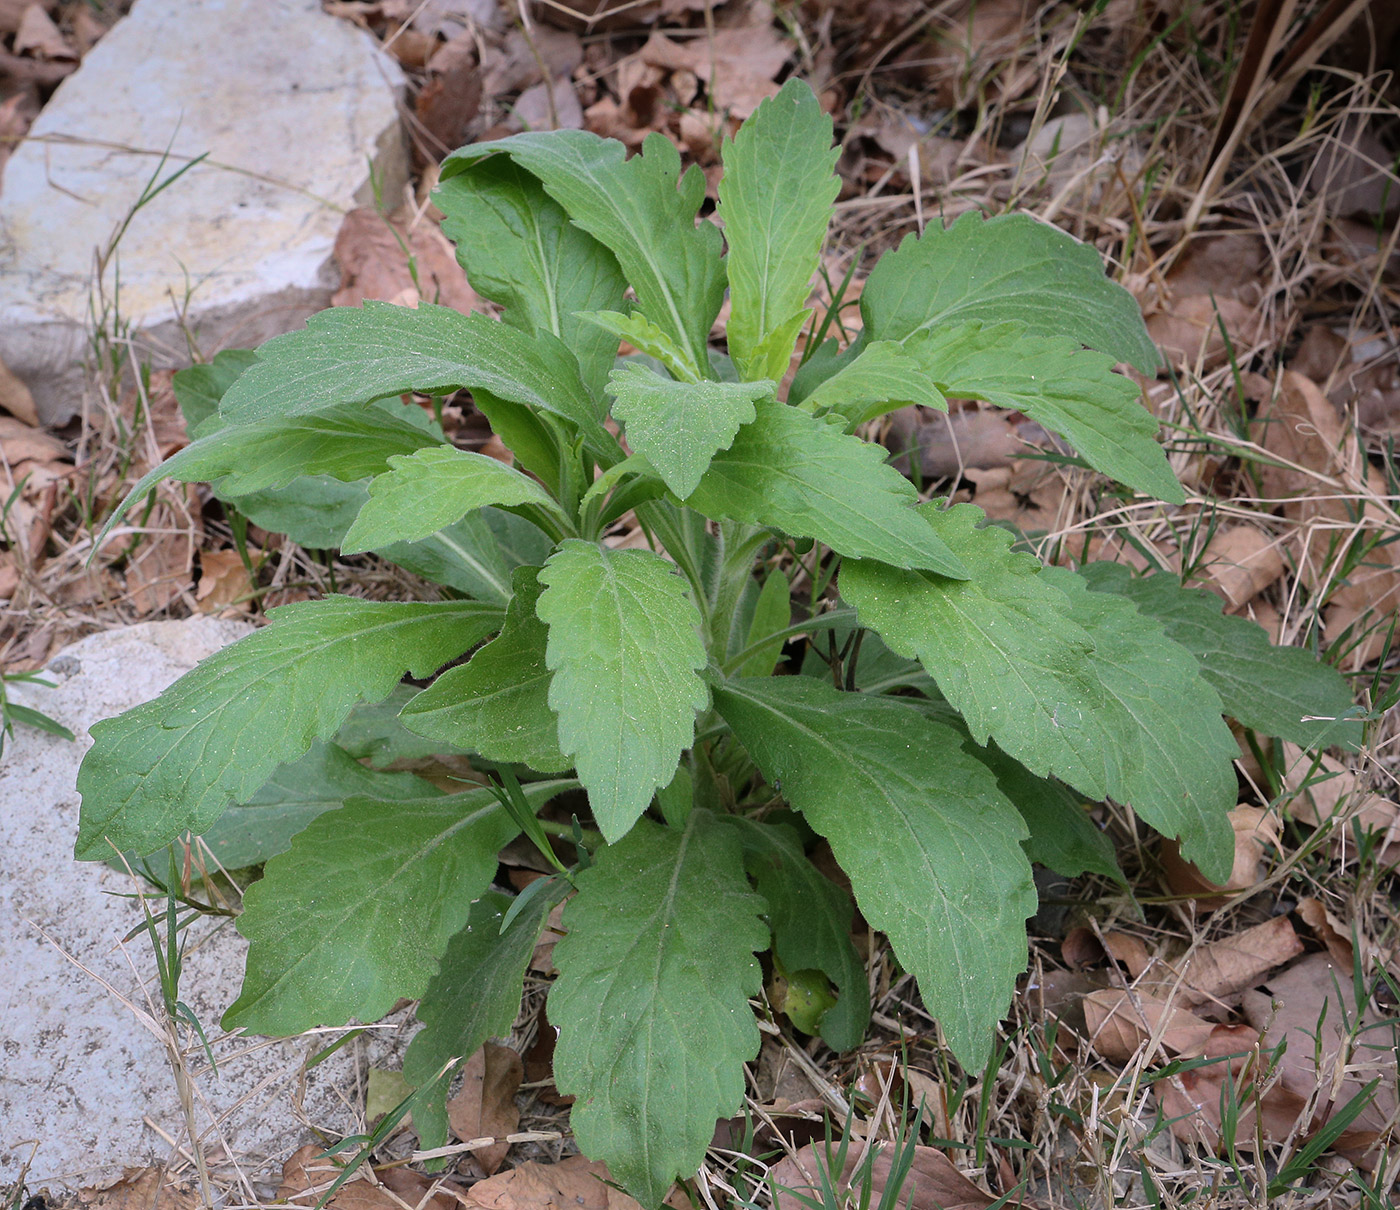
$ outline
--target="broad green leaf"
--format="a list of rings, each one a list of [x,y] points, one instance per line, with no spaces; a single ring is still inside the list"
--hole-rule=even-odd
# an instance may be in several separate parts
[[[616,342],[579,319],[577,312],[619,308],[627,285],[613,254],[569,220],[563,209],[545,193],[538,180],[505,157],[496,156],[464,168],[440,183],[432,198],[444,215],[442,230],[452,240],[474,290],[502,307],[504,321],[530,334],[541,331],[552,333],[576,354],[585,383],[594,394],[599,394],[617,353]]]
[[[406,672],[425,678],[500,627],[501,609],[475,602],[378,602],[335,596],[268,610],[271,624],[207,658],[154,700],[91,727],[94,743],[79,770],[78,785],[83,801],[75,853],[80,860],[103,859],[115,849],[150,852],[188,830],[198,834],[209,828],[231,802],[249,799],[280,765],[303,757],[316,739],[330,739],[357,703],[387,697]]]
[[[1345,676],[1304,649],[1271,645],[1264,630],[1247,619],[1223,615],[1221,598],[1205,590],[1183,588],[1175,576],[1162,574],[1133,578],[1126,567],[1109,563],[1092,563],[1080,570],[1091,589],[1122,594],[1165,627],[1168,636],[1185,647],[1198,659],[1203,677],[1220,696],[1225,713],[1258,733],[1279,737],[1308,749],[1336,744],[1355,751],[1361,744],[1363,724],[1355,718],[1339,721],[1356,706]]]
[[[763,100],[732,140],[726,139],[721,153],[725,171],[719,186],[718,212],[724,228],[731,306],[727,332],[730,353],[745,378],[781,380],[786,373],[823,244],[840,183],[834,169],[839,149],[832,147],[833,124],[808,85],[793,78],[774,97]],[[772,340],[781,329],[786,339]]]
[[[1068,337],[1151,374],[1160,362],[1159,352],[1148,336],[1135,300],[1125,289],[1106,278],[1100,253],[1056,228],[1019,213],[986,219],[970,211],[946,228],[935,222],[921,236],[909,235],[872,270],[860,297],[865,330],[871,340],[905,341],[917,332],[976,321],[984,323],[1021,322],[1031,335]]]
[[[864,347],[855,358],[822,382],[802,400],[803,409],[814,412],[835,411],[846,420],[848,430],[899,407],[914,404],[947,411],[946,399],[924,370],[919,360],[897,342],[877,341]]]
[[[405,708],[400,721],[413,732],[477,753],[491,761],[525,764],[541,772],[561,772],[573,763],[559,752],[558,721],[547,700],[552,675],[546,664],[547,627],[535,614],[540,590],[536,568],[518,568],[513,577],[514,591],[500,635],[473,655],[468,663],[447,670]]]
[[[751,647],[788,628],[791,623],[791,591],[788,579],[779,569],[773,568],[769,572],[755,603],[753,615],[744,643],[745,648]],[[766,677],[772,674],[782,654],[785,638],[779,638],[769,641],[748,658],[737,670],[737,675]]]
[[[412,572],[440,584],[448,585],[476,598],[505,605],[511,596],[510,573],[515,566],[541,564],[554,547],[554,540],[527,519],[488,506],[418,542],[390,544],[376,553]]]
[[[537,617],[548,626],[547,667],[554,673],[547,700],[559,717],[559,750],[572,758],[601,831],[611,844],[620,840],[650,803],[656,789],[671,782],[681,754],[693,739],[696,712],[707,706],[708,694],[699,673],[707,658],[699,636],[702,620],[672,564],[651,551],[611,550],[576,539],[563,543],[538,576],[546,587],[536,606]]]
[[[637,363],[628,363],[613,371],[608,382],[616,398],[612,414],[625,423],[628,442],[632,449],[645,456],[672,492],[682,499],[694,492],[717,450],[730,449],[741,426],[755,420],[755,402],[774,399],[776,384],[770,381],[742,383],[680,382],[668,379]]]
[[[379,702],[356,706],[336,734],[335,745],[357,761],[365,761],[370,769],[383,769],[398,761],[419,759],[463,750],[439,740],[429,740],[407,729],[399,718],[401,711],[423,691],[409,684],[401,684]],[[369,797],[391,797],[383,794],[368,794]]]
[[[730,449],[718,453],[686,504],[713,518],[727,518],[776,528],[791,536],[812,538],[853,559],[877,559],[895,566],[925,568],[958,578],[967,574],[963,564],[912,508],[918,497],[913,485],[884,462],[884,450],[775,400],[756,404],[757,419],[741,428]]]
[[[707,367],[707,335],[722,302],[725,280],[720,231],[708,222],[695,223],[705,189],[703,172],[695,165],[682,176],[679,152],[666,136],[656,133],[647,136],[640,154],[627,159],[624,144],[586,132],[573,130],[521,134],[460,149],[444,162],[440,178],[445,182],[470,165],[492,154],[505,154],[540,180],[544,188],[568,213],[574,223],[613,251],[636,295],[641,311],[671,337],[698,367]]]
[[[773,936],[773,953],[790,971],[821,970],[838,990],[837,1003],[822,1016],[819,1034],[836,1051],[851,1050],[862,1042],[871,1011],[865,968],[850,937],[853,920],[851,899],[808,860],[794,828],[755,821],[736,816],[725,816],[722,822],[737,829],[744,847],[748,872],[768,905],[767,917]]]
[[[659,361],[678,381],[690,383],[700,381],[700,370],[690,358],[666,333],[640,313],[624,314],[608,310],[581,314],[579,318],[602,328],[611,333],[620,341],[625,340],[641,354]]]
[[[461,388],[485,390],[503,399],[557,415],[577,427],[599,454],[617,446],[601,424],[598,408],[581,381],[576,357],[550,332],[525,333],[479,313],[465,314],[426,302],[413,309],[370,300],[360,307],[334,307],[310,317],[304,329],[277,337],[257,349],[259,361],[238,378],[221,401],[220,415],[227,423],[246,424],[274,417],[315,412],[340,404],[361,403],[410,392],[444,395]]]
[[[915,975],[926,1006],[941,1024],[955,1055],[968,1070],[979,1070],[1027,957],[1024,921],[1037,907],[1030,866],[1020,845],[1027,833],[1018,811],[1002,796],[990,771],[962,750],[962,736],[895,699],[840,692],[809,677],[732,681],[714,686],[715,706],[768,780],[829,841],[868,922],[888,935],[900,962]]]
[[[1221,885],[1228,880],[1234,856],[1234,834],[1227,814],[1237,801],[1237,782],[1233,765],[1239,748],[1222,718],[1221,700],[1201,675],[1200,666],[1190,652],[1167,637],[1160,623],[1138,611],[1128,599],[1113,594],[1091,592],[1082,579],[1066,569],[1049,567],[1042,574],[1070,597],[1075,619],[1095,638],[1094,671],[1116,705],[1124,725],[1136,727],[1144,759],[1129,768],[1121,785],[1110,788],[1112,797],[1131,806],[1136,814],[1165,836],[1179,838],[1184,858],[1195,863],[1206,877]]]
[[[329,476],[301,476],[284,487],[235,496],[224,492],[219,482],[210,485],[215,496],[238,511],[252,523],[270,532],[285,534],[300,546],[320,550],[336,549],[368,497],[365,482],[346,483]]]
[[[682,828],[663,828],[644,819],[621,841],[599,851],[592,866],[577,875],[578,894],[564,910],[565,935],[552,955],[560,974],[550,991],[547,1014],[559,1031],[553,1073],[560,1092],[577,1097],[569,1122],[585,1155],[606,1161],[613,1176],[647,1208],[659,1206],[674,1179],[693,1177],[711,1140],[716,1119],[736,1112],[744,1092],[743,1064],[757,1055],[761,1038],[747,1001],[761,990],[761,972],[753,953],[768,947],[768,931],[760,918],[765,902],[748,888],[738,836],[707,811],[696,809]]]
[[[963,715],[974,741],[984,745],[989,736],[1034,773],[1056,775],[1098,800],[1122,782],[1125,763],[1139,758],[1140,748],[1132,730],[1115,727],[1109,697],[1093,672],[1094,639],[1075,621],[1069,597],[1040,574],[1040,563],[1032,555],[1011,553],[1012,534],[995,526],[977,528],[985,515],[972,504],[946,509],[931,500],[918,511],[961,558],[973,578],[961,581],[864,562],[846,562],[840,572],[841,595],[856,608],[863,624],[875,630],[898,656],[919,659],[949,702]]]
[[[422,448],[440,446],[442,441],[424,422],[423,410],[395,405],[398,415],[385,408],[345,405],[314,414],[279,417],[246,426],[225,426],[200,438],[146,474],[127,495],[106,524],[111,527],[158,482],[169,477],[184,482],[216,482],[219,496],[234,498],[271,489],[284,488],[300,477],[326,475],[342,481],[357,481],[383,472],[391,456],[412,454]]]
[[[1159,423],[1140,403],[1141,391],[1135,382],[1113,371],[1113,357],[1081,348],[1076,339],[1025,334],[1016,322],[991,325],[971,324],[941,327],[908,340],[904,346],[946,396],[979,399],[1018,411],[1069,440],[1093,467],[1136,490],[1180,505],[1185,495],[1156,439]]]
[[[992,770],[999,788],[1021,814],[1030,833],[1023,845],[1029,859],[1069,878],[1089,871],[1107,877],[1124,886],[1128,885],[1110,840],[1091,820],[1080,797],[1056,781],[1037,777],[992,744],[982,748],[967,740],[963,749]]]
[[[569,884],[557,879],[552,893],[535,895],[503,931],[501,927],[512,900],[492,890],[472,905],[466,926],[450,939],[437,971],[424,992],[416,1014],[423,1026],[404,1053],[403,1074],[412,1086],[423,1087],[454,1057],[466,1059],[491,1038],[508,1036],[520,1007],[527,966],[549,913],[569,888]],[[445,1105],[450,1077],[442,1082],[414,1111],[414,1124],[422,1150],[446,1144],[448,1128]]]
[[[351,797],[369,797],[385,801],[429,798],[441,793],[429,782],[408,772],[380,772],[366,768],[338,745],[316,742],[303,758],[280,767],[262,787],[244,803],[231,805],[204,834],[201,840],[225,869],[232,870],[258,865],[289,848],[293,838],[322,813],[341,807]]]
[[[176,399],[191,434],[204,422],[217,413],[220,400],[236,379],[257,360],[255,351],[248,349],[231,349],[219,352],[210,363],[197,364],[179,371],[173,376],[172,385]]]
[[[369,484],[369,498],[341,545],[342,553],[351,554],[404,542],[418,541],[459,521],[464,515],[485,507],[535,505],[563,519],[562,509],[536,481],[493,457],[436,444],[408,455],[395,455],[388,459],[390,469]]]
[[[418,998],[427,986],[450,939],[466,924],[471,903],[486,890],[497,868],[499,850],[519,832],[517,824],[489,790],[477,789],[458,795],[389,802],[361,798],[320,816],[292,841],[291,849],[267,862],[263,878],[247,889],[237,929],[250,943],[242,991],[221,1019],[225,1028],[284,1037],[323,1024],[340,1025],[352,1018],[368,1023],[385,1016],[400,998]],[[535,809],[574,783],[533,783],[524,791]]]

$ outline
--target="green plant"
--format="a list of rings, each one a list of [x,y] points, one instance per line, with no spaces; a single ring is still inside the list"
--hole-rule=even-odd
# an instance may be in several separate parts
[[[806,1023],[838,1050],[860,1042],[869,1016],[865,968],[849,937],[852,903],[806,856],[816,834],[828,840],[869,923],[886,933],[963,1066],[979,1069],[1026,958],[1025,920],[1036,908],[1030,863],[1122,876],[1083,803],[1113,797],[1170,838],[1213,879],[1231,870],[1235,742],[1221,715],[1306,746],[1358,740],[1345,681],[1306,652],[1271,649],[1261,630],[1165,574],[1135,579],[1120,567],[1044,568],[973,506],[926,501],[855,430],[898,405],[970,397],[1017,409],[1073,442],[1084,462],[1137,492],[1183,500],[1136,388],[1113,363],[1157,364],[1136,307],[1091,249],[1022,214],[937,225],[886,255],[864,284],[860,335],[842,349],[805,305],[838,187],[830,121],[805,85],[791,82],[724,145],[718,225],[697,219],[705,182],[660,135],[629,160],[621,145],[583,132],[532,133],[461,150],[446,161],[436,199],[476,291],[503,307],[503,321],[428,305],[329,310],[249,356],[201,368],[210,400],[200,437],[136,486],[123,509],[163,477],[213,482],[223,498],[286,500],[323,479],[355,498],[328,547],[377,552],[445,586],[438,600],[379,602],[340,596],[270,610],[270,624],[201,664],[156,700],[96,726],[83,771],[79,858],[145,851],[243,816],[241,861],[267,860],[238,924],[251,943],[243,989],[223,1023],[273,1035],[383,1016],[402,996],[422,999],[404,1074],[417,1087],[512,1024],[529,955],[552,907],[569,895],[548,1012],[560,1031],[554,1066],[580,1144],[649,1207],[700,1164],[716,1118],[737,1107],[760,1036],[749,1003],[762,989],[759,953],[828,994],[804,998]],[[467,388],[518,465],[455,449],[407,392],[436,396]],[[465,751],[500,783],[452,794],[363,767],[407,751]],[[564,868],[512,902],[489,889],[499,849],[525,828]],[[337,767],[318,809],[289,820],[273,780],[295,788],[319,779],[308,763]],[[425,1148],[444,1141],[443,1080],[413,1113]],[[596,834],[555,808],[530,824],[550,800],[582,786]],[[614,549],[603,537],[627,513],[644,527],[651,549]],[[781,385],[804,328],[815,335],[785,396]],[[708,343],[727,285],[727,356]],[[270,851],[257,851],[256,811],[268,812]],[[620,338],[641,352],[618,363]]]

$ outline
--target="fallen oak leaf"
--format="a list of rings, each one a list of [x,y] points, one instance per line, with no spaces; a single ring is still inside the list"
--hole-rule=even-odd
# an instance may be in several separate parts
[[[1187,1003],[1194,1005],[1221,998],[1254,987],[1262,977],[1302,953],[1303,945],[1286,916],[1278,916],[1237,934],[1199,946],[1183,963],[1184,978],[1180,993]]]
[[[519,1125],[520,1113],[514,1099],[525,1074],[520,1054],[512,1049],[487,1042],[483,1047],[472,1055],[463,1066],[463,1079],[460,1091],[446,1103],[447,1115],[453,1133],[459,1140],[466,1141],[484,1137],[504,1138],[514,1133]],[[501,1141],[488,1148],[478,1149],[472,1154],[482,1171],[489,1177],[500,1168],[511,1145],[508,1141]]]
[[[1089,993],[1084,997],[1083,1008],[1090,1041],[1099,1054],[1112,1061],[1126,1062],[1132,1059],[1146,1042],[1156,1038],[1169,1054],[1185,1056],[1201,1054],[1215,1026],[1197,1017],[1187,1008],[1177,1007],[1151,993],[1135,990],[1108,989]]]
[[[963,1175],[939,1148],[915,1145],[907,1181],[899,1192],[899,1204],[907,1210],[984,1210],[1000,1202]],[[802,1210],[813,1195],[820,1197],[823,1173],[831,1175],[838,1190],[848,1190],[864,1148],[852,1148],[838,1177],[832,1171],[831,1144],[809,1144],[769,1169],[769,1184],[775,1210]],[[890,1147],[885,1147],[870,1166],[870,1204],[882,1204],[893,1164]],[[1022,1199],[999,1203],[1008,1207],[1031,1205]]]

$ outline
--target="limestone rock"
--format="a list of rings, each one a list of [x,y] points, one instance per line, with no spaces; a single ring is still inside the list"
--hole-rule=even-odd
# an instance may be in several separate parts
[[[142,919],[129,876],[102,864],[72,860],[79,806],[75,778],[92,723],[153,697],[194,664],[251,629],[242,623],[199,617],[182,622],[155,622],[88,636],[55,657],[46,675],[57,687],[11,686],[15,698],[65,723],[78,737],[72,742],[21,726],[7,743],[0,765],[0,1172],[18,1172],[39,1142],[27,1179],[33,1189],[59,1177],[77,1186],[121,1169],[167,1160],[170,1146],[142,1121],[147,1117],[171,1137],[182,1138],[184,1119],[165,1047],[116,996],[149,1013],[162,996],[148,938],[118,944]],[[179,992],[205,1028],[220,1067],[211,1074],[196,1043],[188,1060],[196,1075],[196,1127],[212,1169],[233,1154],[249,1175],[280,1170],[280,1163],[307,1139],[307,1120],[331,1134],[356,1130],[354,1063],[378,1062],[404,1041],[402,1028],[375,1029],[305,1075],[304,1114],[294,1105],[303,1059],[335,1039],[333,1034],[250,1049],[250,1041],[222,1038],[217,1019],[237,995],[247,946],[231,926],[204,919],[182,934],[189,950]]]
[[[141,332],[141,355],[160,367],[189,361],[180,315],[206,354],[228,345],[250,346],[294,326],[327,304],[338,281],[331,256],[343,211],[373,202],[370,163],[388,200],[396,198],[407,171],[397,107],[403,73],[361,30],[322,11],[319,0],[284,0],[252,6],[220,0],[136,0],[129,15],[113,28],[60,87],[4,169],[0,205],[0,359],[31,386],[43,421],[55,424],[79,412],[95,254],[104,250],[144,190],[206,152],[208,156],[134,214],[103,277],[105,299],[120,298],[121,316]]]

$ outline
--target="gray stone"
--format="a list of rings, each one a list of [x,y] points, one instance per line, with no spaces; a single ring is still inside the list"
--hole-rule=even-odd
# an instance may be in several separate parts
[[[11,1179],[38,1143],[27,1180],[32,1188],[60,1181],[83,1185],[122,1168],[169,1160],[172,1148],[144,1119],[183,1143],[184,1118],[165,1046],[141,1021],[136,1008],[160,1018],[160,988],[148,938],[119,943],[142,919],[130,876],[101,864],[76,863],[71,856],[80,805],[74,782],[91,724],[154,696],[195,663],[249,630],[245,624],[200,617],[183,622],[155,622],[86,637],[54,658],[47,674],[57,687],[13,686],[15,698],[52,716],[76,733],[76,743],[19,726],[0,763],[0,1173]],[[231,1158],[248,1178],[271,1172],[310,1136],[309,1123],[332,1135],[357,1131],[356,1065],[381,1064],[404,1042],[403,1013],[305,1073],[303,1061],[335,1038],[334,1033],[263,1045],[257,1039],[223,1038],[217,1020],[237,994],[247,945],[231,926],[202,919],[190,927],[180,993],[205,1028],[219,1063],[219,1074],[207,1073],[199,1044],[185,1032],[189,1067],[196,1073],[196,1117],[204,1151],[215,1171],[232,1172]],[[254,1200],[247,1185],[237,1201]]]
[[[5,167],[0,198],[0,360],[29,384],[44,422],[62,422],[80,408],[95,254],[106,248],[144,189],[204,153],[209,156],[133,215],[103,280],[106,299],[120,298],[121,317],[141,333],[141,356],[157,367],[188,362],[185,324],[207,354],[229,345],[250,346],[296,325],[328,303],[338,280],[331,255],[344,210],[373,203],[370,163],[386,198],[395,199],[406,176],[406,159],[397,108],[403,73],[362,31],[321,11],[320,0],[280,0],[252,5],[235,0],[138,0],[57,91]]]

